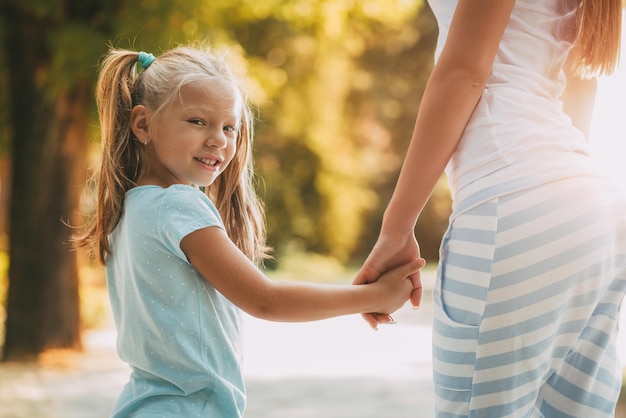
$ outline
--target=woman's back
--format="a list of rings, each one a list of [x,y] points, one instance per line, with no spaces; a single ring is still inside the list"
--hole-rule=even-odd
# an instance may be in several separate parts
[[[566,84],[564,66],[576,35],[575,28],[576,18],[574,1],[551,0],[547,1],[519,0],[515,5],[497,52],[491,73],[488,78],[482,95],[446,170],[448,175],[453,195],[470,183],[486,179],[491,175],[504,176],[509,179],[521,179],[517,189],[531,186],[536,182],[543,182],[545,178],[535,180],[527,176],[537,170],[557,170],[549,175],[559,177],[569,174],[570,161],[580,170],[580,157],[588,154],[586,142],[583,133],[574,127],[571,120],[563,111],[563,104],[560,99]],[[441,53],[457,1],[431,0],[430,4],[438,20],[440,31],[436,57]],[[582,166],[587,171],[596,169],[585,162]],[[563,166],[554,167],[553,161],[560,161]]]

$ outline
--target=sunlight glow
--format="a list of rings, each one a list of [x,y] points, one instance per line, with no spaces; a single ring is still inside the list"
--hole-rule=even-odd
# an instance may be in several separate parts
[[[590,143],[592,150],[601,160],[602,164],[610,175],[614,178],[626,196],[626,164],[625,160],[626,154],[626,26],[622,32],[621,66],[612,76],[603,78],[599,80],[595,111],[593,116],[590,135]],[[626,309],[621,310],[620,332],[618,336],[618,352],[621,358],[625,374],[626,372]]]
[[[590,136],[590,145],[593,151],[601,160],[604,167],[617,181],[626,195],[626,165],[624,161],[626,156],[626,29],[623,29],[622,36],[621,64],[619,70],[609,77],[604,77],[599,80],[596,104],[592,121]]]

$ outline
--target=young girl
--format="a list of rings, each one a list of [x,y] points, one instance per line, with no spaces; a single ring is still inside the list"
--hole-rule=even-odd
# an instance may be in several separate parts
[[[409,148],[393,195],[386,210],[379,239],[355,282],[369,282],[390,267],[420,255],[413,233],[416,220],[445,168],[454,202],[448,230],[443,237],[437,283],[434,290],[433,360],[437,417],[612,417],[620,389],[621,371],[615,344],[620,305],[626,291],[626,203],[615,185],[598,167],[585,142],[595,93],[594,75],[612,72],[618,58],[623,0],[428,0],[440,26],[435,63],[421,102]],[[420,303],[418,290],[412,303]]]
[[[241,417],[245,407],[245,392],[241,371],[240,308],[255,317],[279,321],[307,321],[363,312],[391,313],[404,304],[413,288],[410,277],[424,262],[417,259],[396,268],[372,285],[324,285],[269,281],[254,265],[266,256],[262,209],[252,186],[251,146],[252,116],[236,80],[226,63],[206,50],[178,46],[155,59],[150,53],[112,49],[102,64],[97,90],[103,149],[96,216],[78,242],[81,246],[96,245],[100,261],[106,265],[107,284],[118,334],[117,348],[121,359],[129,363],[133,373],[115,405],[113,417]],[[136,75],[137,62],[144,71]]]

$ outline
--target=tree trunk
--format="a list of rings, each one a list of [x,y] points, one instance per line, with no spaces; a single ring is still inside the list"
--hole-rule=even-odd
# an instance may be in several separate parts
[[[53,95],[49,86],[53,84],[48,78],[52,58],[46,37],[50,23],[20,12],[12,2],[7,2],[3,11],[7,22],[6,51],[9,70],[11,125],[13,129],[11,197],[9,216],[9,281],[4,360],[19,361],[33,360],[49,348],[81,348],[77,265],[75,252],[69,246],[71,231],[64,223],[76,210],[82,186],[82,160],[86,150],[87,108],[89,89],[86,85],[73,86],[71,91],[56,91]]]

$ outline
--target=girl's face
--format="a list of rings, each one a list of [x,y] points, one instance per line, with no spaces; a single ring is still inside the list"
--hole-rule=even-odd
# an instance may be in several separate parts
[[[241,120],[241,97],[233,87],[224,82],[216,80],[202,85],[185,86],[181,90],[178,98],[165,108],[158,119],[151,118],[148,110],[144,107],[147,137],[143,138],[133,129],[141,142],[147,139],[146,152],[148,171],[137,183],[142,184],[154,184],[166,187],[175,184],[194,184],[200,186],[210,186],[230,163],[236,152],[236,141]],[[133,127],[141,125],[134,122]]]

